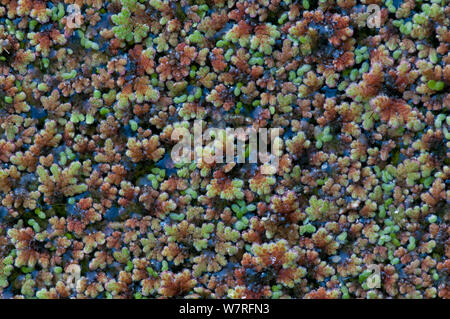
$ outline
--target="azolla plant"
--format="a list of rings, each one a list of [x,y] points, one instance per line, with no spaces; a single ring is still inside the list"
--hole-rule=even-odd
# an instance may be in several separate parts
[[[306,0],[300,1],[282,0],[76,0],[54,1],[30,0],[0,0],[0,298],[449,298],[450,127],[450,59],[449,2],[442,0]],[[216,133],[213,145],[202,144],[193,151],[201,159],[174,163],[171,154],[180,137],[173,134],[180,127],[192,133],[196,120],[204,130],[215,127],[282,128],[276,143],[282,147],[277,168],[260,162],[215,160],[216,149],[225,149],[229,137]],[[246,146],[244,158],[256,150]]]

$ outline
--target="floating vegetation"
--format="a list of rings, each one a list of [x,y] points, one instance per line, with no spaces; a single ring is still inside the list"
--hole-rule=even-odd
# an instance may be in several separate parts
[[[450,298],[449,282],[450,142],[450,41],[448,1],[378,1],[204,0],[79,0],[75,1],[1,0],[0,5],[0,298]],[[195,122],[203,129],[233,127],[260,129],[282,128],[272,144],[281,147],[276,168],[264,162],[243,162],[234,157],[225,163],[216,160],[217,150],[225,151],[231,137],[245,142],[243,135],[213,134],[213,143],[194,148],[184,162],[175,162],[171,154],[182,137],[173,133],[183,130],[195,136]],[[247,144],[241,158],[250,159],[257,151]],[[368,5],[377,5],[379,16],[372,17]]]

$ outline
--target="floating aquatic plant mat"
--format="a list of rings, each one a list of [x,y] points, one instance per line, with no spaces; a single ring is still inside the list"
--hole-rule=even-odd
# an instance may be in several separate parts
[[[450,9],[448,1],[380,0],[366,1],[344,0],[180,0],[68,0],[62,1],[0,0],[0,298],[367,298],[449,298],[449,159]]]

